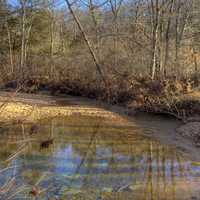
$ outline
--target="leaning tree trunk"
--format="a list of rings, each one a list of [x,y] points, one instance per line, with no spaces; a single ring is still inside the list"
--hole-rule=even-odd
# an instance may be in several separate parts
[[[8,39],[9,49],[9,53],[10,61],[11,69],[10,74],[13,75],[14,70],[13,55],[13,50],[11,38],[11,35],[7,20],[6,18],[6,26]]]
[[[93,60],[97,70],[99,73],[106,87],[108,86],[108,85],[105,78],[102,70],[100,66],[99,62],[95,53],[92,47],[92,45],[85,32],[79,20],[75,14],[73,10],[69,1],[67,0],[65,0],[69,10],[73,17],[80,31],[83,36],[85,42],[88,48]]]

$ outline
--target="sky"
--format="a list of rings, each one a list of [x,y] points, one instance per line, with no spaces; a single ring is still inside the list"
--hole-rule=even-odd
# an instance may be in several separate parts
[[[62,8],[66,6],[66,4],[65,0],[51,0],[51,2],[54,1],[54,8],[56,7],[57,9]],[[108,2],[108,0],[93,0],[93,3],[98,6],[98,5],[102,5],[106,6],[106,5]],[[90,0],[77,0],[79,3],[80,7],[84,8],[82,9],[87,8],[87,4],[89,3],[86,3]],[[8,3],[13,6],[16,7],[20,6],[19,5],[20,0],[8,0]],[[74,0],[69,0],[70,2],[74,2]],[[48,0],[43,0],[44,3],[45,1],[48,2]],[[120,1],[122,0],[118,0],[116,1]]]

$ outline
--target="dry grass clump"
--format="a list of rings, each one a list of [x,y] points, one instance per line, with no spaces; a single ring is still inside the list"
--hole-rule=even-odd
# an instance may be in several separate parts
[[[128,104],[128,108],[133,109],[156,113],[170,114],[175,116],[181,119],[185,119],[185,118],[196,114],[200,114],[200,102],[199,100],[200,92],[194,90],[194,82],[190,80],[186,80],[167,79],[163,81],[157,80],[154,81],[146,79],[147,80],[141,79],[133,86],[135,93],[134,98]]]

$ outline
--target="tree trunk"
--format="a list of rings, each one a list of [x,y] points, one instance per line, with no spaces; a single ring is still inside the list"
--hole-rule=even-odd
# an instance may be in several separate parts
[[[54,73],[54,62],[53,58],[54,50],[54,15],[53,17],[54,13],[52,13],[52,16],[50,28],[50,59],[51,57],[50,61],[51,59],[50,68],[50,76],[52,77]]]
[[[154,80],[155,78],[157,66],[157,53],[158,49],[157,45],[158,41],[158,26],[157,24],[155,30],[155,34],[154,38],[155,36],[153,47],[153,59],[152,64],[151,79]]]
[[[11,38],[11,36],[8,24],[7,19],[6,21],[6,26],[8,39],[9,47],[9,54],[10,60],[11,70],[11,74],[13,74],[14,70],[13,55],[13,48]]]
[[[158,21],[159,15],[158,0],[156,0],[155,5],[154,4],[153,0],[151,0],[151,9],[152,17],[151,15],[152,30],[153,28],[152,35],[152,52],[151,69],[151,79],[154,80],[156,75],[157,66],[158,52],[158,33],[159,25]]]
[[[106,87],[108,86],[108,85],[104,76],[98,60],[96,55],[92,47],[92,45],[87,36],[79,20],[75,14],[73,10],[69,1],[67,0],[65,0],[69,10],[73,17],[81,33],[82,34],[86,44],[87,44],[87,46],[92,57],[95,64],[96,68],[100,75]]]
[[[171,23],[171,19],[172,11],[174,0],[171,0],[171,2],[169,10],[169,14],[167,22],[167,26],[165,36],[165,56],[164,61],[163,70],[164,78],[166,75],[166,68],[168,64],[169,54],[169,36]]]
[[[23,72],[24,68],[23,70],[25,63],[24,64],[25,52],[25,25],[26,21],[25,23],[26,19],[26,0],[22,0],[21,3],[22,12],[21,27],[21,52],[20,64],[20,68],[19,73],[20,73],[20,77],[23,78]]]

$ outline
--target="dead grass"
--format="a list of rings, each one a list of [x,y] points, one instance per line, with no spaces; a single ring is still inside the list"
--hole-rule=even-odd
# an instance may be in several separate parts
[[[70,116],[92,116],[106,118],[113,119],[118,118],[120,117],[116,114],[110,111],[105,110],[102,108],[85,107],[79,106],[40,106],[32,105],[16,102],[12,102],[5,104],[2,108],[0,114],[0,121],[3,122],[34,122],[43,119],[48,118]],[[1,101],[0,105],[4,103],[2,102]]]

